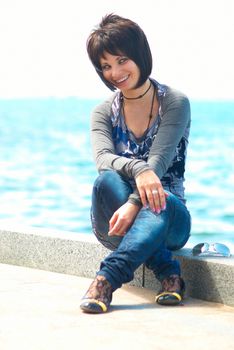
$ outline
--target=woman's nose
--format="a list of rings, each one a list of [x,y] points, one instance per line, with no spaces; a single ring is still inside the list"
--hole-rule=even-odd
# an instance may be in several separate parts
[[[111,71],[112,79],[117,80],[120,76],[120,68],[118,66],[114,66],[114,68],[113,66]]]

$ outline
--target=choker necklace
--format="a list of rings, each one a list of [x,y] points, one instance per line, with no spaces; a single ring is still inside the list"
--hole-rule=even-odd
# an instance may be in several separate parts
[[[146,91],[142,94],[136,97],[127,97],[122,94],[123,97],[127,100],[136,100],[141,98],[146,95],[149,90],[150,90],[152,84],[150,81],[150,84]]]

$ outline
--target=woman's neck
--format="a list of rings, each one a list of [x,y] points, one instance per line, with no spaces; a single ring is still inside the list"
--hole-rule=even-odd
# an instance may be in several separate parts
[[[140,88],[136,89],[129,90],[125,92],[126,91],[122,91],[122,95],[125,102],[128,101],[133,101],[143,99],[150,91],[152,87],[152,84],[150,80],[148,79]]]

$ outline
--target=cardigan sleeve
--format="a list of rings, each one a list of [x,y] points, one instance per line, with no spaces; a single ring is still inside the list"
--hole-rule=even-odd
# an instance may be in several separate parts
[[[183,94],[175,90],[168,88],[168,92],[164,98],[162,102],[162,117],[159,129],[157,134],[151,147],[148,159],[148,164],[155,172],[160,179],[164,176],[168,169],[175,155],[175,151],[182,137],[184,137],[186,129],[189,128],[191,119],[190,112],[190,104],[188,98]]]
[[[162,113],[161,122],[157,134],[151,147],[147,163],[149,165],[149,169],[153,169],[156,175],[161,179],[167,171],[175,155],[175,150],[181,139],[185,135],[185,131],[190,125],[191,118],[190,113],[190,104],[188,99],[185,95],[178,91],[168,87],[168,90],[165,96],[162,100]],[[129,197],[129,202],[136,204],[140,202],[140,197],[137,188],[135,188],[133,193]]]
[[[101,172],[109,169],[114,170],[126,177],[130,179],[134,179],[139,173],[149,168],[149,166],[144,160],[127,158],[123,156],[116,155],[112,135],[112,127],[111,116],[112,112],[111,107],[113,100],[113,96],[112,98],[97,106],[94,110],[92,114],[91,127],[91,141],[93,153],[94,160],[98,171]]]

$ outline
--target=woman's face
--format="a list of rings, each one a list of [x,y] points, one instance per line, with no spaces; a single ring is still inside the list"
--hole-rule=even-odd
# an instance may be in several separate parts
[[[112,55],[106,52],[105,51],[103,56],[100,60],[103,75],[106,80],[122,91],[126,91],[135,88],[139,80],[140,76],[140,71],[138,67],[134,61],[125,56],[121,56]]]

